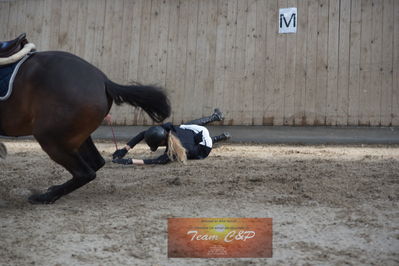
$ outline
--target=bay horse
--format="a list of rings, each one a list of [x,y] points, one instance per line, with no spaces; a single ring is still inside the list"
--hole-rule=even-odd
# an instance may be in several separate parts
[[[13,92],[8,100],[0,102],[0,135],[9,136],[20,136],[33,135],[40,145],[50,158],[70,172],[72,179],[60,185],[51,186],[45,193],[31,195],[28,200],[34,204],[48,204],[53,203],[61,197],[81,187],[96,178],[96,172],[104,165],[105,161],[93,143],[91,133],[98,128],[109,111],[113,103],[119,104],[126,103],[143,109],[154,121],[161,122],[170,115],[170,105],[165,90],[159,87],[138,84],[128,85],[120,85],[109,80],[105,74],[97,68],[79,57],[66,52],[54,51],[46,51],[33,53],[21,66],[14,80]]]

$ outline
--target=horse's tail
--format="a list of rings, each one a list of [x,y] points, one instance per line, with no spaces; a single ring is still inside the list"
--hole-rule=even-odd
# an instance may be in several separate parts
[[[119,105],[123,103],[127,103],[131,105],[137,107],[141,107],[154,121],[160,122],[170,116],[171,110],[170,104],[167,96],[164,90],[160,87],[148,85],[144,85],[137,83],[130,85],[126,86],[117,84],[109,80],[105,82],[107,92],[117,105]]]

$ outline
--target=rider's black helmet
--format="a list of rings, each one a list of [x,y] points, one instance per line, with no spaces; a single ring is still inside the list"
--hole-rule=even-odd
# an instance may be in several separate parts
[[[158,147],[164,143],[166,141],[167,137],[167,132],[163,127],[159,126],[155,126],[151,127],[145,132],[144,137],[145,140],[149,147],[150,147],[151,151],[156,151]]]

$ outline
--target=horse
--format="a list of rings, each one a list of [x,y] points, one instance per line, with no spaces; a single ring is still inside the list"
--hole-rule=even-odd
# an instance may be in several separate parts
[[[120,85],[110,80],[101,70],[79,57],[68,52],[56,51],[34,52],[21,66],[14,80],[13,91],[9,99],[0,102],[0,135],[13,137],[32,135],[51,159],[63,167],[71,174],[72,178],[63,184],[50,186],[46,192],[31,195],[27,200],[33,204],[50,204],[95,179],[97,171],[104,166],[105,161],[95,146],[91,137],[91,133],[98,128],[114,103],[118,105],[125,103],[142,108],[155,122],[160,122],[169,117],[171,112],[170,103],[165,90],[161,87],[136,83],[129,85]]]

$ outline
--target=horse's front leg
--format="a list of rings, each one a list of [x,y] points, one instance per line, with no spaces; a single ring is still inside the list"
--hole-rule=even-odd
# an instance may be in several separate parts
[[[44,144],[39,141],[42,147],[54,161],[58,163],[64,167],[72,174],[73,178],[63,184],[50,187],[45,193],[39,194],[35,194],[29,197],[29,202],[33,204],[49,204],[53,203],[62,196],[66,195],[88,183],[96,177],[96,173],[82,157],[78,152],[71,151],[67,149],[64,149],[61,145],[57,145],[57,143],[50,143],[48,142]]]

